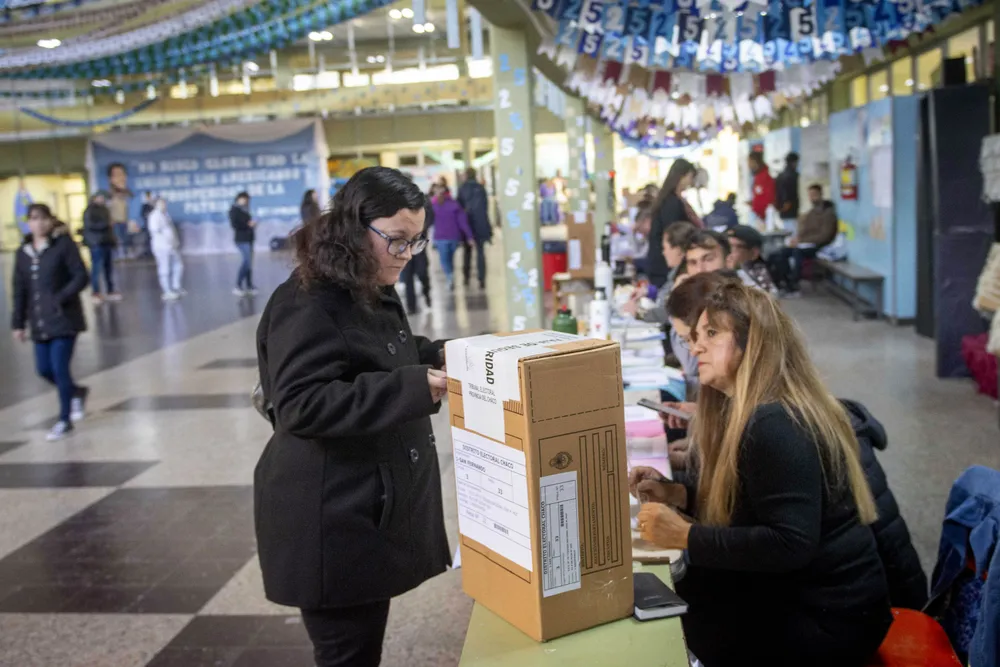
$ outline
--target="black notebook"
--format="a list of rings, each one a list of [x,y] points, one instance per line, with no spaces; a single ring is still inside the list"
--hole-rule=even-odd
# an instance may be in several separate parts
[[[646,572],[636,572],[634,576],[634,616],[641,621],[677,616],[686,613],[688,607],[687,603],[654,574]]]

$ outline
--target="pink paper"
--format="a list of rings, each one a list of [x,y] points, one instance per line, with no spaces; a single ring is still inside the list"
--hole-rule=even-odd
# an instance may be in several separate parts
[[[658,419],[631,422],[626,422],[625,427],[626,437],[631,438],[656,438],[664,435],[664,429],[662,421]]]

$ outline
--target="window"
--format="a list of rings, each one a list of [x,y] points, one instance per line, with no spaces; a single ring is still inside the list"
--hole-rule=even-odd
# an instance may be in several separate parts
[[[862,75],[855,78],[851,81],[851,106],[858,107],[867,104],[868,100],[868,88],[867,90],[868,81],[866,76]]]
[[[947,45],[949,58],[963,57],[965,61],[967,82],[972,82],[976,80],[977,60],[981,60],[982,56],[979,46],[979,26],[976,26],[949,39]]]
[[[870,74],[870,88],[871,100],[875,101],[883,99],[889,96],[888,69],[884,68]]]
[[[892,73],[891,90],[893,96],[905,96],[913,93],[915,83],[913,79],[912,65],[913,63],[912,58],[907,57],[895,61],[891,66]]]
[[[335,89],[339,87],[340,83],[340,77],[338,73],[334,71],[329,71],[312,75],[314,74],[294,74],[292,82],[294,91],[303,91],[327,89]]]
[[[941,71],[942,57],[940,48],[936,48],[922,54],[917,57],[917,78],[916,76],[917,89],[921,91],[928,90],[939,85],[941,80]]]

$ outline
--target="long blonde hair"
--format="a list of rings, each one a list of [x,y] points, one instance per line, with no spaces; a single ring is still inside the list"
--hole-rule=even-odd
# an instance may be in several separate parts
[[[775,300],[762,291],[729,281],[708,297],[705,312],[712,327],[733,332],[736,344],[743,352],[731,397],[704,384],[699,391],[697,417],[693,424],[694,439],[699,449],[701,471],[698,492],[698,506],[701,520],[710,525],[728,525],[731,521],[740,481],[737,469],[743,435],[755,410],[763,404],[778,403],[811,437],[818,449],[826,485],[830,488],[846,488],[851,492],[861,523],[872,524],[877,518],[876,507],[860,461],[859,446],[845,409],[826,389],[806,350],[801,334],[789,316],[783,312]]]

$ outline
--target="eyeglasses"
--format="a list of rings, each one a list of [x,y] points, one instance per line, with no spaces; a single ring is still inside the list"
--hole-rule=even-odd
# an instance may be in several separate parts
[[[427,245],[428,241],[426,237],[421,236],[413,240],[409,240],[402,238],[394,238],[377,229],[369,224],[368,228],[382,238],[387,241],[387,250],[389,254],[397,257],[404,255],[409,247],[411,255],[417,255],[423,252]]]

